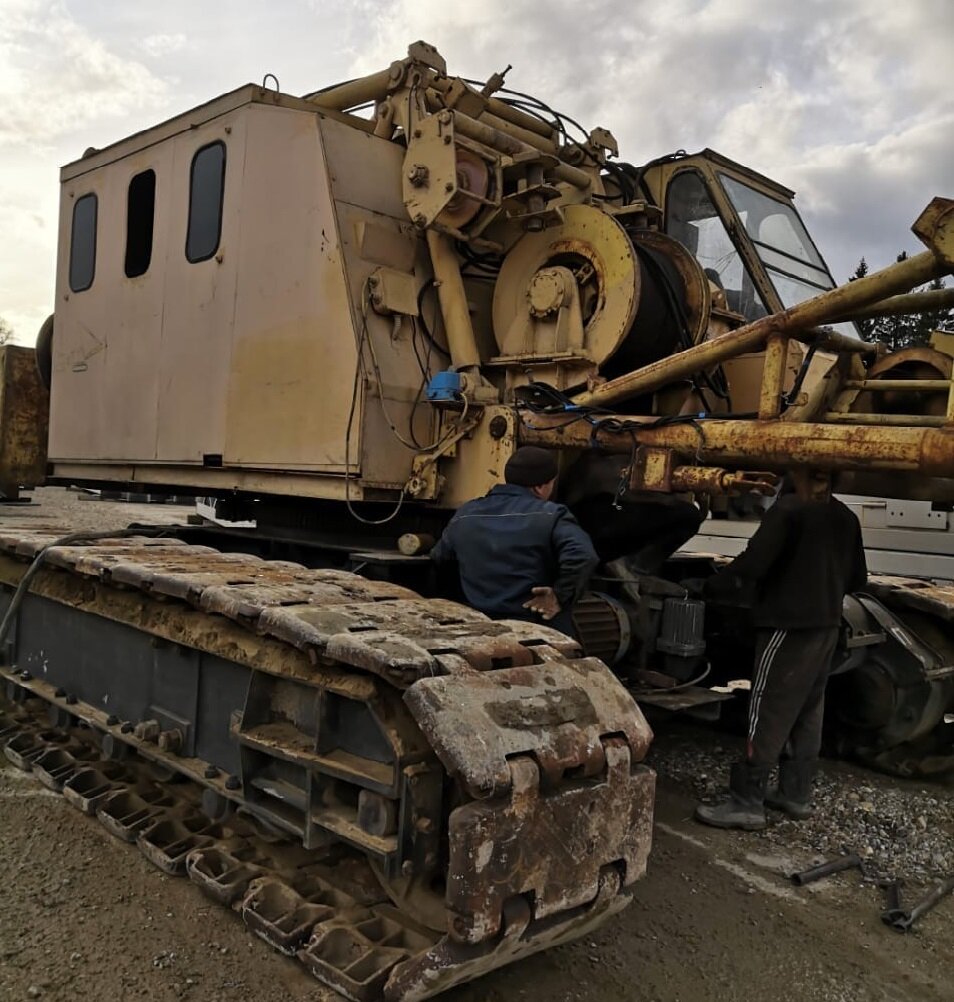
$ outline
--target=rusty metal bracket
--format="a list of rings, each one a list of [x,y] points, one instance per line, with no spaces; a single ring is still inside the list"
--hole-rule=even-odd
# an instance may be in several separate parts
[[[672,487],[675,492],[702,492],[711,494],[752,493],[768,496],[772,495],[777,488],[781,478],[779,474],[766,471],[744,471],[732,472],[721,468],[711,467],[681,466],[674,470],[672,476]]]
[[[954,271],[954,200],[935,196],[912,226],[912,231],[935,255],[950,271]]]
[[[472,797],[483,799],[508,795],[513,783],[509,761],[516,755],[531,755],[541,771],[545,786],[557,787],[567,774],[582,777],[598,775],[606,765],[602,735],[624,735],[636,762],[646,754],[652,733],[631,696],[603,663],[592,657],[570,661],[559,660],[491,671],[421,678],[406,691],[405,702],[448,772],[459,780]]]
[[[541,787],[542,772],[532,756],[518,756],[509,762],[513,785],[508,801],[472,802],[453,811],[449,824],[450,846],[447,905],[451,914],[450,937],[461,944],[476,945],[495,938],[501,930],[507,901],[520,896],[531,903],[533,921],[540,921],[588,904],[598,898],[601,874],[615,868],[624,887],[644,873],[651,821],[654,774],[646,767],[632,767],[629,749],[623,739],[609,739],[605,744],[606,771],[598,778],[565,782],[549,792]]]
[[[467,949],[481,948],[507,935],[507,904],[520,899],[533,904],[527,920],[543,920],[584,908],[600,898],[601,879],[609,871],[617,872],[617,892],[643,874],[650,835],[654,773],[640,763],[652,734],[632,698],[604,665],[594,659],[578,659],[419,679],[406,693],[405,701],[441,762],[467,795],[475,798],[452,811],[448,826],[449,848],[446,903],[451,916],[447,949],[454,952],[450,942]],[[448,963],[442,953],[425,962],[441,967]]]
[[[482,410],[468,415],[463,413],[458,421],[455,429],[444,437],[434,450],[416,455],[412,463],[412,473],[404,488],[408,496],[421,500],[433,500],[439,496],[442,484],[437,465],[440,458],[453,456],[457,443],[468,435],[475,429],[482,419]]]
[[[665,493],[672,491],[672,480],[675,458],[672,450],[652,447],[640,446],[636,451],[635,461],[630,470],[629,488],[634,491],[651,491]]]

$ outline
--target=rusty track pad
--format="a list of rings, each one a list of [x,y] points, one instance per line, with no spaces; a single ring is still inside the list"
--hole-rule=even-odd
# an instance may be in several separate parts
[[[621,739],[606,743],[606,774],[598,780],[582,780],[565,783],[558,789],[544,794],[539,787],[539,772],[531,759],[522,757],[512,761],[514,788],[509,802],[473,802],[456,809],[450,817],[450,857],[447,888],[447,908],[452,913],[451,934],[457,942],[476,944],[498,935],[507,900],[520,896],[532,901],[534,922],[586,905],[596,898],[603,872],[617,870],[625,887],[644,875],[651,837],[654,773],[642,765],[631,771],[629,750]]]
[[[407,690],[405,701],[447,770],[478,800],[506,794],[512,785],[509,759],[518,755],[531,755],[542,772],[544,784],[557,785],[566,774],[588,776],[599,774],[605,765],[602,737],[621,735],[629,746],[633,762],[643,759],[653,735],[632,697],[603,663],[594,658],[571,661],[548,661],[543,664],[419,680]]]
[[[450,937],[460,945],[479,946],[501,935],[507,909],[516,900],[529,902],[531,924],[590,905],[596,899],[608,873],[616,873],[623,889],[644,874],[651,838],[654,772],[637,764],[648,748],[652,734],[635,702],[603,663],[592,658],[568,662],[550,660],[539,665],[422,679],[411,686],[403,698],[444,765],[476,800],[458,807],[450,816],[446,905],[451,914]]]

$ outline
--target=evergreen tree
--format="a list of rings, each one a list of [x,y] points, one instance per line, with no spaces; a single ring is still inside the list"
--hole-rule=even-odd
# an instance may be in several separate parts
[[[944,308],[915,314],[884,317],[855,321],[864,340],[880,341],[893,350],[911,346],[928,344],[932,333],[936,330],[954,330],[954,309]],[[945,280],[939,278],[911,292],[920,292],[945,289]],[[863,257],[849,281],[864,277],[870,271]],[[896,257],[898,262],[906,260],[908,254],[903,251]]]
[[[860,319],[855,322],[863,340],[872,340],[872,332],[874,325],[874,321],[870,319]],[[855,271],[849,279],[850,282],[864,277],[870,272],[865,258],[863,255]]]

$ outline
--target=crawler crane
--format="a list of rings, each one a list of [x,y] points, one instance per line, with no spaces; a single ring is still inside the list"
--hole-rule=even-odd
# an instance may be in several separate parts
[[[670,705],[737,666],[746,642],[745,610],[706,609],[680,582],[712,570],[707,558],[670,556],[696,528],[702,507],[730,494],[770,491],[792,466],[822,469],[854,491],[954,501],[954,398],[948,337],[917,354],[887,354],[858,338],[851,321],[858,313],[920,307],[895,297],[953,268],[954,202],[936,197],[913,226],[924,252],[838,289],[782,186],[710,150],[629,165],[605,128],[586,132],[539,100],[507,90],[501,73],[482,83],[451,75],[434,48],[420,42],[383,71],[299,97],[250,84],[63,167],[55,311],[31,353],[5,348],[0,383],[0,483],[8,495],[36,483],[212,496],[228,519],[254,521],[255,528],[187,525],[85,535],[25,508],[0,518],[0,674],[6,691],[0,733],[5,754],[170,873],[181,873],[350,1000],[417,1000],[599,927],[628,904],[649,856],[654,774],[643,762],[652,736],[630,688]],[[458,505],[489,490],[520,443],[558,450],[566,499],[591,529],[605,564],[575,616],[578,641],[531,622],[495,622],[464,606],[414,549],[439,533]],[[951,756],[953,593],[928,582],[875,578],[868,593],[848,599],[833,709],[843,739],[858,754],[911,770]]]

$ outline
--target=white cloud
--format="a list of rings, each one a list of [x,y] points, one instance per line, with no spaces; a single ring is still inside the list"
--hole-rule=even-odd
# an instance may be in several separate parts
[[[844,281],[863,254],[874,269],[892,263],[900,250],[915,252],[925,249],[909,228],[934,195],[951,196],[951,137],[954,133],[954,111],[936,118],[911,122],[871,143],[835,144],[814,149],[810,159],[794,168],[797,183],[803,194],[809,225],[826,236],[827,250],[837,279]]]
[[[167,96],[165,84],[140,63],[117,54],[81,26],[60,0],[10,0],[0,27],[0,62],[5,68],[0,83],[0,146],[45,144],[95,121],[123,115],[136,108],[159,107]]]
[[[0,314],[13,326],[21,343],[31,343],[43,318],[52,310],[58,202],[58,165],[76,158],[87,145],[98,145],[127,131],[120,123],[132,112],[158,116],[168,96],[166,85],[141,64],[107,45],[78,22],[64,3],[53,0],[0,0],[0,154],[4,166],[0,180],[0,229],[5,245],[0,260]]]
[[[188,45],[188,38],[184,33],[166,34],[160,34],[149,35],[143,39],[142,47],[148,55],[154,58],[158,58],[179,52]]]
[[[18,157],[12,161],[4,156],[5,167],[0,184],[0,231],[3,235],[3,251],[0,255],[0,313],[14,328],[21,343],[31,343],[43,319],[52,309],[52,290],[54,267],[58,189],[55,170],[31,174],[28,164],[24,165]]]
[[[881,265],[892,262],[899,248],[913,245],[909,225],[933,194],[952,194],[954,92],[949,84],[950,40],[954,35],[954,5],[947,0],[900,4],[890,0],[803,0],[799,4],[743,0],[677,0],[673,2],[594,0],[584,9],[574,0],[551,0],[543,16],[537,4],[492,0],[461,10],[440,0],[402,0],[375,6],[368,49],[357,59],[357,69],[366,73],[403,54],[397,39],[422,37],[438,46],[453,71],[485,76],[509,61],[516,63],[507,84],[536,94],[590,126],[604,124],[618,136],[622,157],[638,163],[674,149],[710,146],[800,191],[799,205],[837,277],[844,279],[862,254]]]

